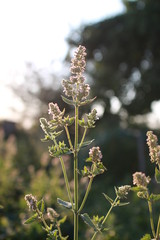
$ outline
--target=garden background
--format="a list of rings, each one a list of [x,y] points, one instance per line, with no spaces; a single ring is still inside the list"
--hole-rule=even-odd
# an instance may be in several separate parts
[[[88,132],[87,139],[95,139],[95,144],[100,146],[103,154],[103,162],[107,169],[106,173],[97,177],[85,207],[90,215],[93,214],[91,209],[95,209],[93,213],[101,215],[109,207],[104,199],[102,193],[107,193],[111,198],[114,194],[114,186],[120,186],[124,184],[132,184],[132,174],[136,171],[141,171],[153,177],[154,170],[150,163],[146,143],[146,133],[148,129],[154,129],[155,133],[160,136],[160,45],[160,0],[145,0],[133,1],[123,0],[123,12],[111,17],[104,18],[93,23],[84,24],[71,30],[66,39],[67,49],[64,60],[61,64],[61,73],[57,74],[56,70],[45,67],[37,68],[33,62],[27,62],[25,68],[24,81],[18,80],[16,85],[14,81],[7,86],[13,94],[21,100],[21,104],[12,106],[12,116],[7,119],[2,119],[0,127],[0,203],[3,207],[0,211],[0,239],[15,240],[24,239],[46,239],[40,225],[36,224],[26,226],[22,224],[29,214],[24,198],[24,194],[31,193],[39,199],[44,197],[47,206],[52,206],[61,212],[62,208],[57,205],[57,197],[68,200],[59,161],[48,156],[47,144],[42,144],[40,140],[43,136],[39,124],[39,117],[46,117],[48,102],[57,102],[61,110],[65,105],[61,99],[62,91],[60,84],[62,79],[68,77],[71,57],[76,46],[80,44],[85,46],[87,50],[86,78],[91,87],[91,95],[97,97],[92,106],[85,107],[84,111],[88,111],[94,107],[98,110],[99,118],[96,128]],[[147,204],[138,198],[132,192],[129,197],[130,204],[123,209],[123,207],[114,210],[108,220],[107,225],[110,229],[102,238],[101,234],[98,239],[115,240],[131,240],[140,239],[145,232],[150,232]],[[64,235],[69,234],[71,240],[73,229],[71,214],[67,219],[67,223],[63,227]],[[87,236],[89,231],[83,222],[80,222],[80,240]],[[69,173],[72,166],[69,157],[65,157],[65,163]],[[80,154],[80,166],[83,166],[87,151]],[[18,121],[14,122],[14,111],[20,112],[18,108],[22,108]],[[150,186],[156,193],[160,190],[152,180]],[[158,202],[154,214],[159,213],[160,205]],[[72,113],[73,109],[67,106],[66,111]],[[86,184],[85,178],[81,183],[84,188]],[[90,0],[90,7],[87,11],[92,11],[92,4]],[[70,179],[72,187],[72,177],[70,173]],[[107,2],[103,8],[107,8]],[[81,196],[85,193],[81,190]],[[3,99],[1,105],[3,109]],[[3,62],[0,67],[3,68]]]

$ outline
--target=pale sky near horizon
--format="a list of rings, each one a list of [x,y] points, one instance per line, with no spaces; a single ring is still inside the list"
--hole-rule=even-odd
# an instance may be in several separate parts
[[[52,0],[0,0],[0,120],[8,119],[15,121],[19,120],[16,111],[11,110],[12,107],[17,108],[17,112],[21,112],[23,109],[23,105],[13,94],[7,87],[8,84],[14,83],[16,77],[18,81],[23,81],[23,75],[26,62],[33,62],[37,67],[46,68],[53,60],[58,69],[58,63],[62,61],[67,50],[67,44],[65,39],[72,29],[77,29],[80,25],[92,23],[108,17],[113,16],[124,11],[124,6],[120,0],[101,0],[97,1],[89,0],[83,0],[79,1],[73,0],[60,0],[56,1]]]

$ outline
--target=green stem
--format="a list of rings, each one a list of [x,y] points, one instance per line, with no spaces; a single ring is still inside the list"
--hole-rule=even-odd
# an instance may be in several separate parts
[[[117,196],[111,206],[104,219],[102,223],[102,227],[103,226],[107,219],[109,215],[113,208],[113,206],[114,208],[116,204],[119,197]],[[99,231],[95,232],[92,238],[90,239],[93,240],[95,238],[98,232]]]
[[[74,214],[74,240],[78,240],[78,120],[79,110],[77,105],[75,108],[75,137],[74,154],[74,201],[75,205]]]
[[[73,200],[72,199],[70,187],[66,171],[65,165],[62,157],[59,157],[60,160],[63,173],[65,182],[68,195],[69,199],[69,201],[70,201],[72,205],[72,210],[74,205],[73,204]],[[53,140],[55,145],[58,146],[56,139],[54,138]]]
[[[71,149],[73,152],[73,147],[70,136],[67,125],[64,126],[66,132],[67,138]]]
[[[91,177],[89,183],[84,197],[80,207],[78,211],[79,214],[82,210],[84,206],[87,199],[88,195],[90,191],[93,180],[93,177]]]
[[[86,134],[87,130],[86,126],[85,129],[80,143],[79,148],[80,149],[84,141]]]
[[[72,210],[73,208],[73,200],[72,199],[70,187],[67,175],[66,170],[63,159],[62,157],[59,157],[61,164],[62,169],[65,181],[67,191],[69,199],[69,201],[70,201],[72,205]]]
[[[156,236],[156,240],[159,240],[160,226],[160,215],[159,217],[157,227]]]
[[[148,205],[150,216],[150,223],[152,232],[154,239],[156,237],[154,225],[153,216],[152,203],[150,199],[149,198],[149,194],[147,191]]]
[[[57,227],[59,234],[60,238],[62,238],[62,233],[60,228],[59,223],[57,223]]]
[[[38,208],[36,208],[36,211],[39,217],[43,223],[47,231],[49,228],[49,227],[46,222],[44,218],[42,213],[40,212]]]

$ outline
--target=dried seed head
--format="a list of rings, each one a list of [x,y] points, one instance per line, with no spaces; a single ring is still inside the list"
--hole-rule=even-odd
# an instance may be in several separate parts
[[[133,175],[133,184],[139,187],[145,187],[146,188],[150,181],[151,180],[149,176],[147,178],[146,175],[144,173],[140,172],[135,172]]]
[[[37,200],[32,194],[28,194],[24,196],[26,197],[24,198],[26,202],[29,207],[30,210],[35,211],[36,211],[37,207]]]

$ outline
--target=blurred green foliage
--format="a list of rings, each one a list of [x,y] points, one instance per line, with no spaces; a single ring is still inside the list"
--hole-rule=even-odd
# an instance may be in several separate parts
[[[30,215],[24,199],[25,194],[29,193],[33,193],[39,198],[44,197],[47,206],[55,206],[57,201],[57,196],[67,200],[66,195],[66,191],[64,188],[64,183],[61,170],[58,159],[50,159],[45,151],[43,153],[39,159],[39,150],[36,147],[31,135],[21,130],[17,130],[16,135],[10,135],[6,140],[5,138],[3,129],[0,132],[0,203],[4,208],[0,210],[0,239],[8,239],[6,240],[15,239],[34,239],[45,238],[44,234],[40,226],[37,223],[27,227],[23,225],[24,220]],[[68,160],[66,157],[65,161],[68,165]]]

